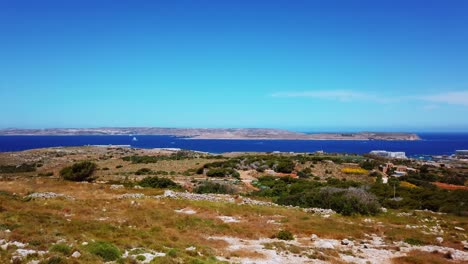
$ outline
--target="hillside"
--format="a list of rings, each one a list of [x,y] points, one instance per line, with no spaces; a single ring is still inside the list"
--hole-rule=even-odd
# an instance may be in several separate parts
[[[451,191],[426,188],[430,180],[415,181],[427,173],[437,175],[437,181],[444,181],[447,175],[456,175],[460,170],[443,171],[413,163],[406,165],[416,167],[420,172],[399,181],[395,192],[402,202],[394,201],[393,186],[377,182],[383,175],[375,169],[380,163],[389,161],[354,155],[306,155],[247,153],[232,153],[221,155],[211,155],[188,151],[154,150],[105,147],[70,147],[41,149],[0,154],[0,263],[101,263],[114,260],[119,263],[465,263],[468,259],[467,246],[467,204],[448,206],[450,198],[462,202],[468,198],[464,190]],[[78,165],[84,161],[96,165],[89,181],[75,182],[62,179],[67,169],[79,173]],[[329,209],[323,202],[329,198],[315,199],[313,195],[325,192],[335,198]],[[334,195],[344,193],[344,197]],[[314,206],[321,203],[324,207]]]

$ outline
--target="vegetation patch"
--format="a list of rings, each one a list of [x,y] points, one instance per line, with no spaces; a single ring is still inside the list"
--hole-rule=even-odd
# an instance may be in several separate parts
[[[95,179],[92,176],[97,167],[98,166],[94,163],[89,161],[83,161],[74,164],[70,166],[64,168],[60,171],[60,175],[63,179],[71,181],[91,181]]]
[[[363,175],[368,173],[369,172],[365,169],[361,168],[353,168],[348,167],[341,169],[341,173],[342,172],[346,174],[352,174]]]
[[[108,242],[103,241],[99,241],[97,242],[93,242],[89,243],[86,247],[87,251],[93,254],[102,258],[103,260],[108,261],[114,261],[120,258],[122,254],[120,250],[114,245]]]
[[[132,156],[123,157],[122,160],[127,161],[129,161],[134,164],[139,164],[144,163],[142,164],[155,163],[165,160],[182,160],[198,158],[202,157],[202,155],[196,152],[191,151],[187,151],[183,150],[185,151],[179,151],[170,155],[148,156],[150,155],[136,156],[138,155]]]
[[[54,244],[50,249],[51,252],[57,252],[62,254],[66,256],[68,256],[71,252],[72,248],[68,245],[64,243],[57,243],[59,244]]]
[[[282,230],[278,232],[275,236],[277,239],[284,240],[294,240],[294,236],[290,231],[286,230]]]
[[[425,244],[424,242],[418,239],[414,238],[407,238],[403,240],[405,241],[404,242],[409,244],[412,245],[416,246],[420,246]]]
[[[170,179],[162,177],[158,177],[154,176],[156,177],[147,177],[140,181],[139,184],[139,185],[143,187],[158,188],[175,188],[179,187],[179,185]]]
[[[0,165],[0,173],[16,173],[31,172],[36,171],[36,165],[34,164],[28,164],[24,163],[18,166],[16,165]]]
[[[209,193],[228,194],[232,194],[236,192],[236,190],[233,186],[226,184],[216,183],[209,181],[205,181],[196,187],[193,191],[200,194],[205,193]]]

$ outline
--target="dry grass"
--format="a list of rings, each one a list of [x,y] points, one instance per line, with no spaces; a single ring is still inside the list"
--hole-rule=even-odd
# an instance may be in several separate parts
[[[229,253],[229,257],[243,258],[258,259],[262,259],[266,256],[258,252],[244,249],[238,249],[240,250],[236,250]]]
[[[188,260],[195,258],[183,249],[195,245],[203,255],[196,258],[207,260],[217,255],[229,256],[230,253],[225,251],[226,245],[225,241],[206,239],[210,236],[229,236],[250,239],[270,237],[282,229],[290,230],[296,237],[307,237],[316,233],[319,237],[340,239],[350,237],[363,239],[365,234],[385,235],[396,240],[402,240],[409,236],[425,241],[434,241],[434,236],[424,235],[418,230],[410,230],[403,228],[407,224],[417,224],[417,217],[401,219],[385,215],[373,218],[383,224],[363,224],[361,217],[349,217],[333,216],[327,219],[305,213],[297,209],[277,208],[198,201],[144,198],[131,205],[130,199],[115,199],[119,193],[141,192],[150,195],[160,194],[163,190],[151,189],[134,190],[130,189],[110,190],[107,184],[88,184],[68,182],[51,179],[26,179],[21,180],[1,182],[0,189],[3,193],[0,197],[0,224],[14,227],[11,233],[1,235],[8,239],[34,244],[36,249],[46,250],[54,243],[63,238],[75,248],[85,253],[82,259],[88,263],[99,263],[99,258],[88,253],[81,247],[81,243],[94,240],[111,242],[122,250],[140,247],[165,252],[175,248],[179,252],[176,259]],[[23,196],[31,192],[44,192],[49,191],[66,194],[76,198],[75,200],[57,199],[24,201]],[[221,216],[234,216],[242,221],[239,223],[226,224],[216,217]],[[262,257],[255,252],[245,251],[232,253],[241,257]],[[182,208],[190,208],[198,212],[192,216],[173,212]],[[0,263],[6,263],[12,250],[0,253]],[[464,220],[451,216],[439,216],[448,219],[452,218],[458,224]],[[274,219],[278,224],[267,222]]]
[[[410,252],[409,251],[408,256],[399,257],[394,259],[393,259],[392,263],[395,264],[432,264],[455,263],[463,263],[450,260],[450,256],[446,254],[442,254],[437,252],[433,252],[431,253],[415,250]]]

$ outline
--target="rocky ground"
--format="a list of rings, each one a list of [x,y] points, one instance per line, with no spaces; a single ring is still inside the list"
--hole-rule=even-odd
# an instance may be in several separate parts
[[[10,205],[4,193],[1,200],[0,224],[0,260],[13,263],[53,263],[47,261],[57,256],[54,245],[66,245],[71,249],[66,253],[57,254],[67,263],[99,263],[100,261],[87,251],[88,244],[100,240],[110,240],[120,248],[122,261],[142,263],[184,263],[199,257],[208,263],[215,262],[242,263],[391,263],[419,252],[443,261],[434,263],[463,263],[468,261],[466,221],[426,211],[408,212],[388,211],[381,217],[342,217],[329,210],[288,207],[237,195],[194,194],[186,192],[164,191],[128,188],[121,185],[69,183],[64,186],[52,180],[30,181],[20,181],[2,182],[1,191],[10,194]],[[132,233],[123,243],[117,231],[123,228],[139,233],[161,224],[158,220],[140,219],[161,211],[170,220],[164,226],[171,224],[177,226],[184,222],[184,229],[176,228],[165,235],[179,233],[176,244],[166,242],[146,243]],[[50,223],[33,222],[29,224],[18,220],[16,227],[11,220],[19,208],[33,214],[39,213],[63,220],[58,226],[66,225],[58,229]],[[102,234],[82,226],[83,234],[63,234],[67,227],[77,222],[85,225],[83,221],[116,228],[116,234]],[[431,243],[417,245],[402,236],[396,238],[393,230],[406,231],[413,237],[422,236],[430,239]],[[294,240],[283,240],[273,237],[277,230],[293,230]],[[42,232],[42,236],[47,237],[46,242],[35,236],[23,236],[29,232]],[[194,240],[184,238],[187,228]],[[90,206],[93,210],[82,208],[83,204]],[[132,215],[137,211],[137,218],[132,219]],[[356,232],[345,231],[354,227]],[[218,225],[207,228],[208,223]],[[46,227],[52,230],[41,231]],[[62,235],[53,235],[57,231]]]

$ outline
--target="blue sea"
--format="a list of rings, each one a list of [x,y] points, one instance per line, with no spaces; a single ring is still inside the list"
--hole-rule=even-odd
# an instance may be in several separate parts
[[[320,140],[321,141],[307,140],[196,140],[170,136],[135,135],[137,141],[133,141],[133,136],[124,135],[114,136],[103,135],[95,136],[0,136],[0,152],[16,151],[39,148],[65,146],[102,145],[130,145],[136,148],[180,148],[215,153],[231,152],[235,151],[262,152],[278,151],[285,152],[314,152],[320,150],[331,153],[350,153],[363,154],[375,150],[402,151],[406,152],[407,156],[416,157],[423,155],[450,155],[460,149],[468,149],[468,133],[418,133],[422,140],[418,141],[382,141],[378,140],[364,141]]]

